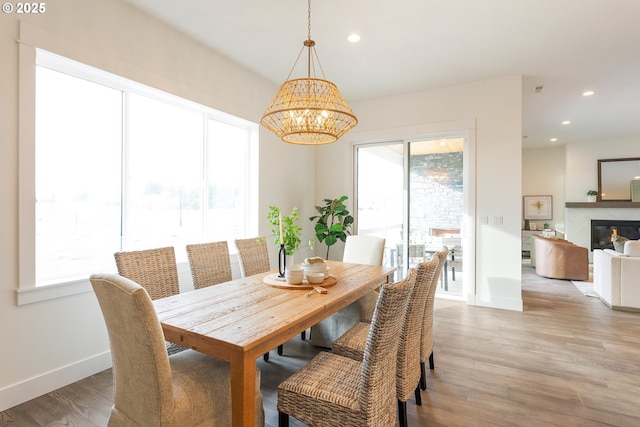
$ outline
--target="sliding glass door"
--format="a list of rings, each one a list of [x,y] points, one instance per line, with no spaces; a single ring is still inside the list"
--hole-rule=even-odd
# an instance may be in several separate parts
[[[465,172],[464,157],[465,138],[453,136],[445,138],[426,138],[421,140],[356,145],[356,184],[357,226],[358,234],[378,235],[386,238],[385,265],[398,267],[397,279],[403,277],[408,269],[428,259],[445,245],[450,251],[445,270],[439,280],[438,293],[456,296],[463,296],[464,240],[463,235]]]
[[[358,146],[356,150],[357,155],[356,180],[357,234],[378,236],[386,238],[384,265],[397,266],[398,253],[396,248],[401,247],[404,240],[405,204],[403,187],[405,187],[405,159],[403,142],[392,142],[390,143]]]

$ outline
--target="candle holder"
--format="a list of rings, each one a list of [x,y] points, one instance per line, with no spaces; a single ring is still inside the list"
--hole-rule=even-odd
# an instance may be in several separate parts
[[[286,261],[286,256],[285,245],[280,243],[280,247],[278,255],[279,276],[277,277],[283,278],[285,277]]]

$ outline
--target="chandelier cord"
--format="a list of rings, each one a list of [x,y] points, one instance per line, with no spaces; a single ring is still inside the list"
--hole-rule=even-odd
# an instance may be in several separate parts
[[[311,40],[311,35],[310,37],[311,29],[311,0],[308,0],[308,40]]]
[[[304,44],[308,49],[308,67],[307,78],[311,79],[311,74],[312,54],[311,49],[314,44],[311,39],[311,0],[308,0],[308,36],[307,40]]]

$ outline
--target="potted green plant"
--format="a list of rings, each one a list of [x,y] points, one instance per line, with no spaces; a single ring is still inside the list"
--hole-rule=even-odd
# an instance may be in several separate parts
[[[598,192],[594,190],[590,190],[588,191],[587,192],[587,201],[590,202],[596,202]]]
[[[298,250],[301,240],[300,236],[302,229],[297,223],[299,220],[298,210],[295,206],[290,215],[283,215],[279,207],[273,206],[269,206],[269,212],[267,218],[271,227],[271,231],[275,237],[275,243],[278,248],[282,242],[285,246],[285,254],[291,256]]]
[[[350,234],[351,229],[354,219],[350,214],[344,203],[348,198],[346,195],[336,199],[324,199],[324,206],[314,206],[318,214],[309,218],[310,221],[316,221],[314,229],[319,242],[323,242],[327,247],[326,259],[328,259],[330,247],[335,244],[338,240],[345,242],[348,234]]]

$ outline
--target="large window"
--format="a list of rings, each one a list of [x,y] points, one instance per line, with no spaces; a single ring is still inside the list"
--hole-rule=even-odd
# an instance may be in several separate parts
[[[257,134],[257,125],[45,52],[38,51],[35,78],[35,229],[35,286],[86,279],[93,272],[114,270],[113,252],[124,250],[135,250],[174,245],[178,261],[185,261],[184,246],[189,243],[240,238],[251,232],[250,211],[254,205],[250,189],[252,148]]]

